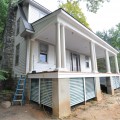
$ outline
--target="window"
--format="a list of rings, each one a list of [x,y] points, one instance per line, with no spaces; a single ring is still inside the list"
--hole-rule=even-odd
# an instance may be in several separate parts
[[[87,68],[91,67],[89,65],[89,58],[90,57],[86,56],[85,57],[86,68]]]
[[[47,61],[47,60],[48,54],[47,56],[48,52],[48,45],[43,43],[40,43],[40,62],[46,63]]]
[[[15,62],[16,67],[19,63],[19,55],[20,49],[20,45],[19,43],[16,47],[16,51]]]
[[[17,21],[17,26],[16,35],[18,35],[20,31],[20,17]]]

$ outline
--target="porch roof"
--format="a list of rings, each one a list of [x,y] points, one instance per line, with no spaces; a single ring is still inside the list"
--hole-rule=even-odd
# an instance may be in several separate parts
[[[47,35],[49,36],[50,32],[54,33],[52,36],[54,35],[55,36],[55,23],[58,21],[63,24],[64,24],[67,29],[66,33],[66,35],[68,31],[72,33],[72,34],[77,33],[77,35],[79,34],[81,38],[81,42],[85,42],[86,44],[86,40],[88,45],[90,41],[93,41],[97,46],[95,47],[100,48],[100,49],[96,50],[99,52],[100,50],[101,48],[106,49],[112,54],[115,54],[120,53],[118,51],[107,43],[96,35],[96,34],[87,28],[79,22],[69,14],[61,8],[57,10],[40,19],[32,24],[36,32],[33,37],[32,39],[38,39],[39,37],[41,38],[43,37],[40,37],[40,33],[45,33],[45,29],[46,30],[46,34],[48,32],[49,32],[49,33],[45,35],[47,36],[45,37],[48,38]],[[103,49],[102,52],[101,56],[98,56],[100,57],[98,58],[103,57]],[[87,55],[89,55],[89,47],[88,50],[86,48],[86,52],[87,50],[88,51]],[[78,40],[76,43],[74,43],[77,47],[78,42],[77,44]],[[69,39],[69,35],[65,36]],[[68,43],[70,42],[73,45],[72,41],[69,41]],[[68,50],[70,46],[68,44],[68,48]],[[50,37],[52,38],[50,39],[56,39],[54,38]],[[45,36],[44,34],[43,39]],[[49,26],[49,31],[48,29]],[[50,42],[49,40],[48,42]],[[84,47],[85,49],[85,45]],[[84,52],[85,50],[84,48]],[[36,27],[37,26],[39,27]],[[74,31],[71,31],[72,30]],[[78,37],[79,39],[79,36]]]

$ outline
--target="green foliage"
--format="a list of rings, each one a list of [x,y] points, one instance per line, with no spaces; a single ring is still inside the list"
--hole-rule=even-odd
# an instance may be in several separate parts
[[[112,28],[107,31],[99,32],[99,31],[95,33],[98,35],[98,36],[107,42],[111,45],[118,50],[120,50],[120,23],[118,24],[113,28]]]
[[[98,36],[108,43],[115,48],[115,49],[120,50],[120,23],[118,24],[113,28],[112,28],[107,31],[99,32],[99,31],[95,33],[98,35]],[[110,60],[111,64],[111,68],[112,72],[115,72],[115,65],[114,60],[111,56]],[[118,54],[118,59],[119,67],[120,69],[120,54]],[[102,68],[104,67],[104,64],[101,64],[99,61],[99,67]]]
[[[71,3],[72,1],[81,2],[82,1],[86,3],[87,10],[91,12],[96,13],[99,8],[100,10],[100,8],[104,2],[109,2],[111,0],[69,0]],[[61,0],[58,1],[61,2]],[[67,1],[68,3],[68,0]]]
[[[104,2],[109,2],[111,0],[77,0],[80,1],[85,1],[86,2],[86,6],[88,10],[88,11],[96,13],[99,8],[100,10],[100,8]]]
[[[69,0],[67,0],[67,3],[61,3],[60,2],[59,7],[64,9],[66,11],[72,16],[84,25],[88,28],[90,28],[88,23],[87,22],[85,17],[80,7],[79,6],[79,1]]]
[[[7,13],[8,6],[9,0],[0,0],[0,43],[2,41],[3,33],[6,21]]]
[[[0,71],[0,81],[5,80],[7,79],[9,75],[7,71],[1,70]]]

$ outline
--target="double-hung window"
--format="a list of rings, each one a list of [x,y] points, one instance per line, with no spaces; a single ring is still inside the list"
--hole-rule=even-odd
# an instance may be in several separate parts
[[[40,43],[40,62],[45,63],[49,62],[48,61],[48,45],[44,43]]]

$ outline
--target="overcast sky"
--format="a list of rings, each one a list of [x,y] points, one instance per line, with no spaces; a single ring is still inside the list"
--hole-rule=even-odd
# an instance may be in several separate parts
[[[106,30],[110,28],[115,26],[116,24],[120,23],[120,0],[111,0],[108,4],[107,2],[102,5],[104,6],[100,8],[96,14],[91,13],[87,11],[84,3],[83,2],[80,6],[87,19],[87,21],[90,25],[91,29],[95,32],[96,31],[101,31]],[[57,2],[58,0],[34,0],[38,2],[39,2],[39,3],[47,8],[52,11],[56,10],[58,7],[58,2]],[[67,0],[62,0],[65,1]]]

